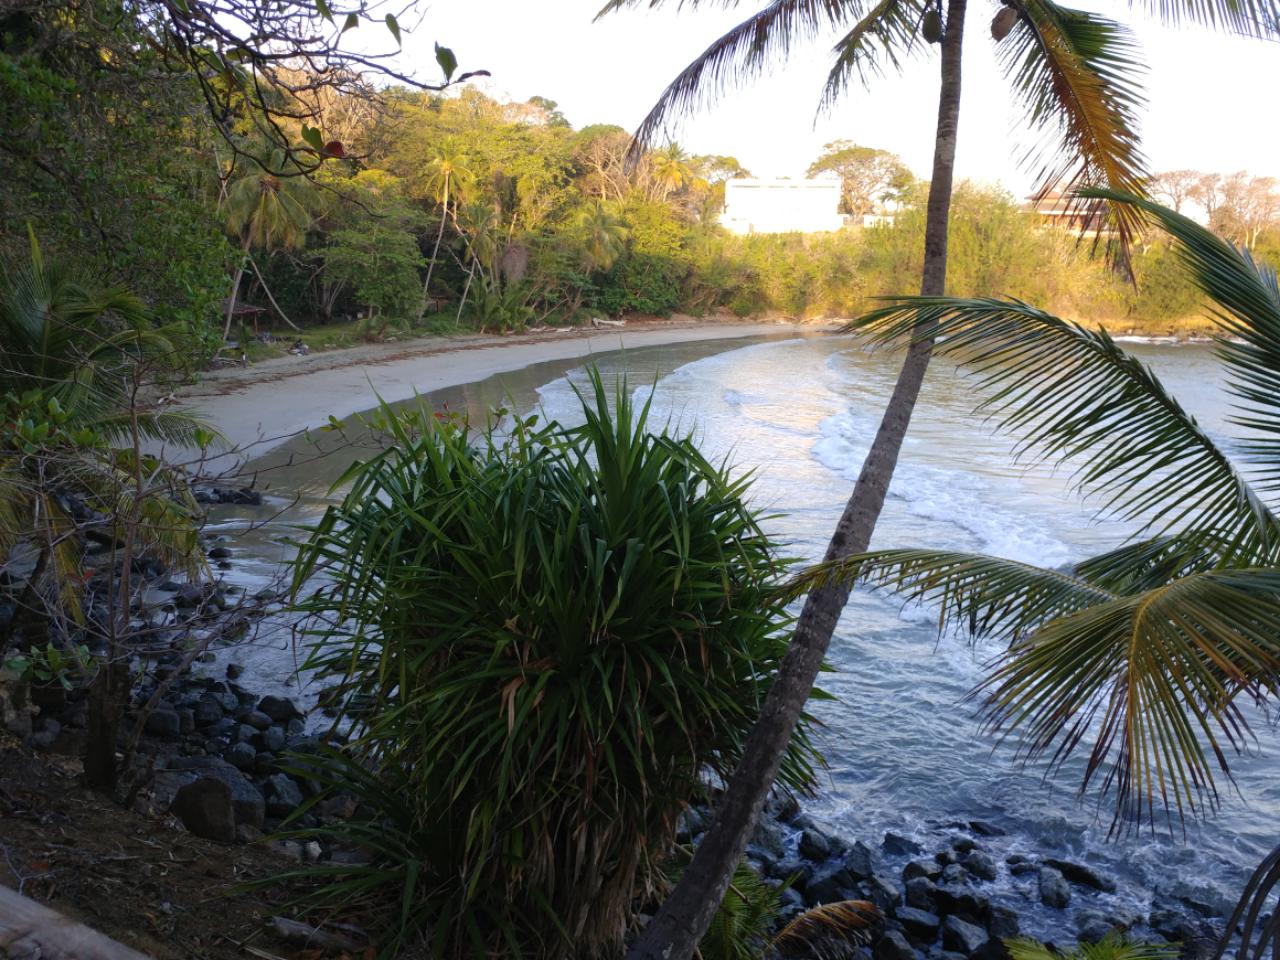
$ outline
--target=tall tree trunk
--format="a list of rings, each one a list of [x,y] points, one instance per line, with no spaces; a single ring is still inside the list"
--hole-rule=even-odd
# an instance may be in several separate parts
[[[279,305],[272,294],[258,266],[250,255],[247,260],[252,267],[257,278],[264,292],[272,305],[282,320],[290,327],[294,330],[300,332],[300,328],[292,321],[288,317]]]
[[[237,301],[237,297],[243,275],[245,272],[248,259],[250,242],[247,235],[242,244],[242,257],[236,272],[229,297],[223,335],[224,342],[229,335]]]
[[[675,889],[631,947],[627,960],[689,960],[724,896],[762,810],[852,587],[842,581],[812,591],[806,601],[791,643],[745,747],[741,761],[729,781],[713,823]],[[924,338],[911,346],[853,491],[824,555],[832,561],[866,551],[877,522],[932,352],[932,339]],[[960,100],[963,21],[967,0],[949,0],[946,30],[941,53],[941,78],[934,160],[928,203],[921,291],[925,295],[941,295],[945,292],[948,226]]]
[[[423,294],[417,318],[419,322],[424,318],[427,307],[429,294],[429,287],[448,215],[449,191],[449,177],[446,173],[444,184],[443,195],[443,205],[440,226],[423,288]]]
[[[474,276],[477,261],[473,256],[466,282],[460,300],[459,307],[455,322],[460,324],[463,312],[471,284]]]

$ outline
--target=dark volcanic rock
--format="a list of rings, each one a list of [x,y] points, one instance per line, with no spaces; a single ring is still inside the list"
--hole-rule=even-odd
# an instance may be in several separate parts
[[[826,860],[830,854],[830,844],[826,835],[816,829],[807,829],[802,832],[799,843],[799,853],[808,859],[820,862]]]
[[[961,866],[971,874],[981,880],[988,881],[994,881],[999,873],[995,862],[989,855],[975,850],[962,860]]]
[[[261,829],[265,820],[266,807],[263,795],[240,771],[223,759],[212,757],[182,757],[169,760],[169,769],[177,771],[197,771],[200,776],[211,777],[222,781],[231,791],[233,807],[237,824],[244,824]]]
[[[1041,902],[1048,906],[1059,909],[1064,908],[1069,904],[1071,898],[1070,889],[1062,873],[1053,867],[1040,867],[1038,874],[1038,883]]]
[[[278,726],[271,726],[258,733],[257,740],[259,746],[265,751],[277,753],[285,747],[286,737],[284,730]]]
[[[859,885],[859,892],[862,898],[873,903],[887,914],[900,903],[903,894],[901,888],[890,878],[880,875],[873,875]]]
[[[269,695],[262,698],[258,705],[258,710],[265,714],[274,722],[286,722],[295,717],[302,717],[301,713],[290,699]]]
[[[243,771],[254,771],[257,753],[252,744],[241,742],[230,745],[225,754],[225,759],[237,768]]]
[[[203,838],[232,844],[236,839],[236,819],[231,788],[221,780],[208,776],[203,776],[179,789],[170,809],[192,833]]]
[[[927,944],[932,943],[937,937],[941,924],[941,920],[936,914],[913,907],[900,907],[896,913],[896,918],[908,936],[918,943]]]
[[[1068,881],[1093,888],[1102,892],[1111,893],[1116,892],[1116,883],[1112,878],[1101,875],[1084,865],[1059,859],[1047,858],[1042,861],[1043,865],[1055,869]]]
[[[874,960],[915,960],[917,955],[914,949],[903,935],[896,931],[889,931],[879,940],[874,949]]]
[[[1019,933],[1019,922],[1017,912],[1008,907],[992,905],[990,920],[987,927],[992,936],[1001,940],[1016,937]]]
[[[945,920],[942,930],[943,945],[945,949],[953,950],[968,957],[978,954],[989,942],[989,935],[983,928],[951,915]]]
[[[919,877],[907,881],[905,885],[905,898],[908,905],[925,911],[936,912],[938,887],[926,877]]]
[[[149,735],[170,740],[177,740],[181,733],[181,721],[176,710],[164,708],[157,708],[150,713],[145,724],[145,730]]]
[[[300,788],[287,774],[279,773],[266,778],[265,790],[267,801],[267,809],[273,816],[282,817],[286,816],[302,803],[304,799]]]
[[[921,877],[936,881],[941,875],[943,870],[942,865],[932,860],[914,860],[907,863],[903,870],[902,875],[904,882]]]
[[[874,875],[876,866],[876,857],[874,851],[860,840],[850,846],[843,859],[846,867],[853,876],[859,880],[865,879]]]
[[[919,843],[895,833],[887,832],[884,837],[882,844],[882,849],[888,856],[915,856],[923,853],[923,848]]]
[[[968,888],[953,886],[942,886],[937,889],[935,897],[938,913],[945,916],[957,916],[973,924],[985,925],[990,916],[990,903],[988,899],[977,894]]]

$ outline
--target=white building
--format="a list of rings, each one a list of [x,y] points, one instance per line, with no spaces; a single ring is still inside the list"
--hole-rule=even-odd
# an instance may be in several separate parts
[[[815,232],[839,230],[845,223],[839,209],[841,185],[837,178],[796,179],[731,179],[725,182],[725,206],[719,222],[729,231],[736,234],[794,232]]]

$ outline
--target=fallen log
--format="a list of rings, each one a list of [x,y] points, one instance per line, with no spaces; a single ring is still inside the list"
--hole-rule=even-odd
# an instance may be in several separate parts
[[[0,957],[4,960],[116,960],[152,960],[148,956],[121,944],[87,927],[4,886],[0,886]]]

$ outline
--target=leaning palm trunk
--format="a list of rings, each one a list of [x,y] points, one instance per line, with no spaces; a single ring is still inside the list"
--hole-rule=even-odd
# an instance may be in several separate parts
[[[843,579],[810,592],[796,626],[794,637],[711,826],[676,888],[630,949],[629,960],[689,960],[726,892],[774,782],[787,745],[802,714],[852,586]],[[880,426],[824,557],[830,562],[866,551],[881,510],[932,352],[932,340],[927,335],[915,341],[909,350]],[[934,161],[927,209],[922,294],[936,297],[945,293],[948,225],[959,114],[963,28],[966,0],[949,0],[946,33],[942,46],[941,79]]]
[[[443,185],[442,213],[440,225],[423,287],[423,294],[417,318],[420,322],[425,315],[429,299],[429,290],[434,268],[438,255],[448,215],[449,195],[449,181],[447,173]]]
[[[242,245],[242,255],[234,277],[228,301],[223,336],[224,341],[228,338],[237,304],[237,298],[243,276],[245,272],[249,256],[250,241],[247,235]]]

